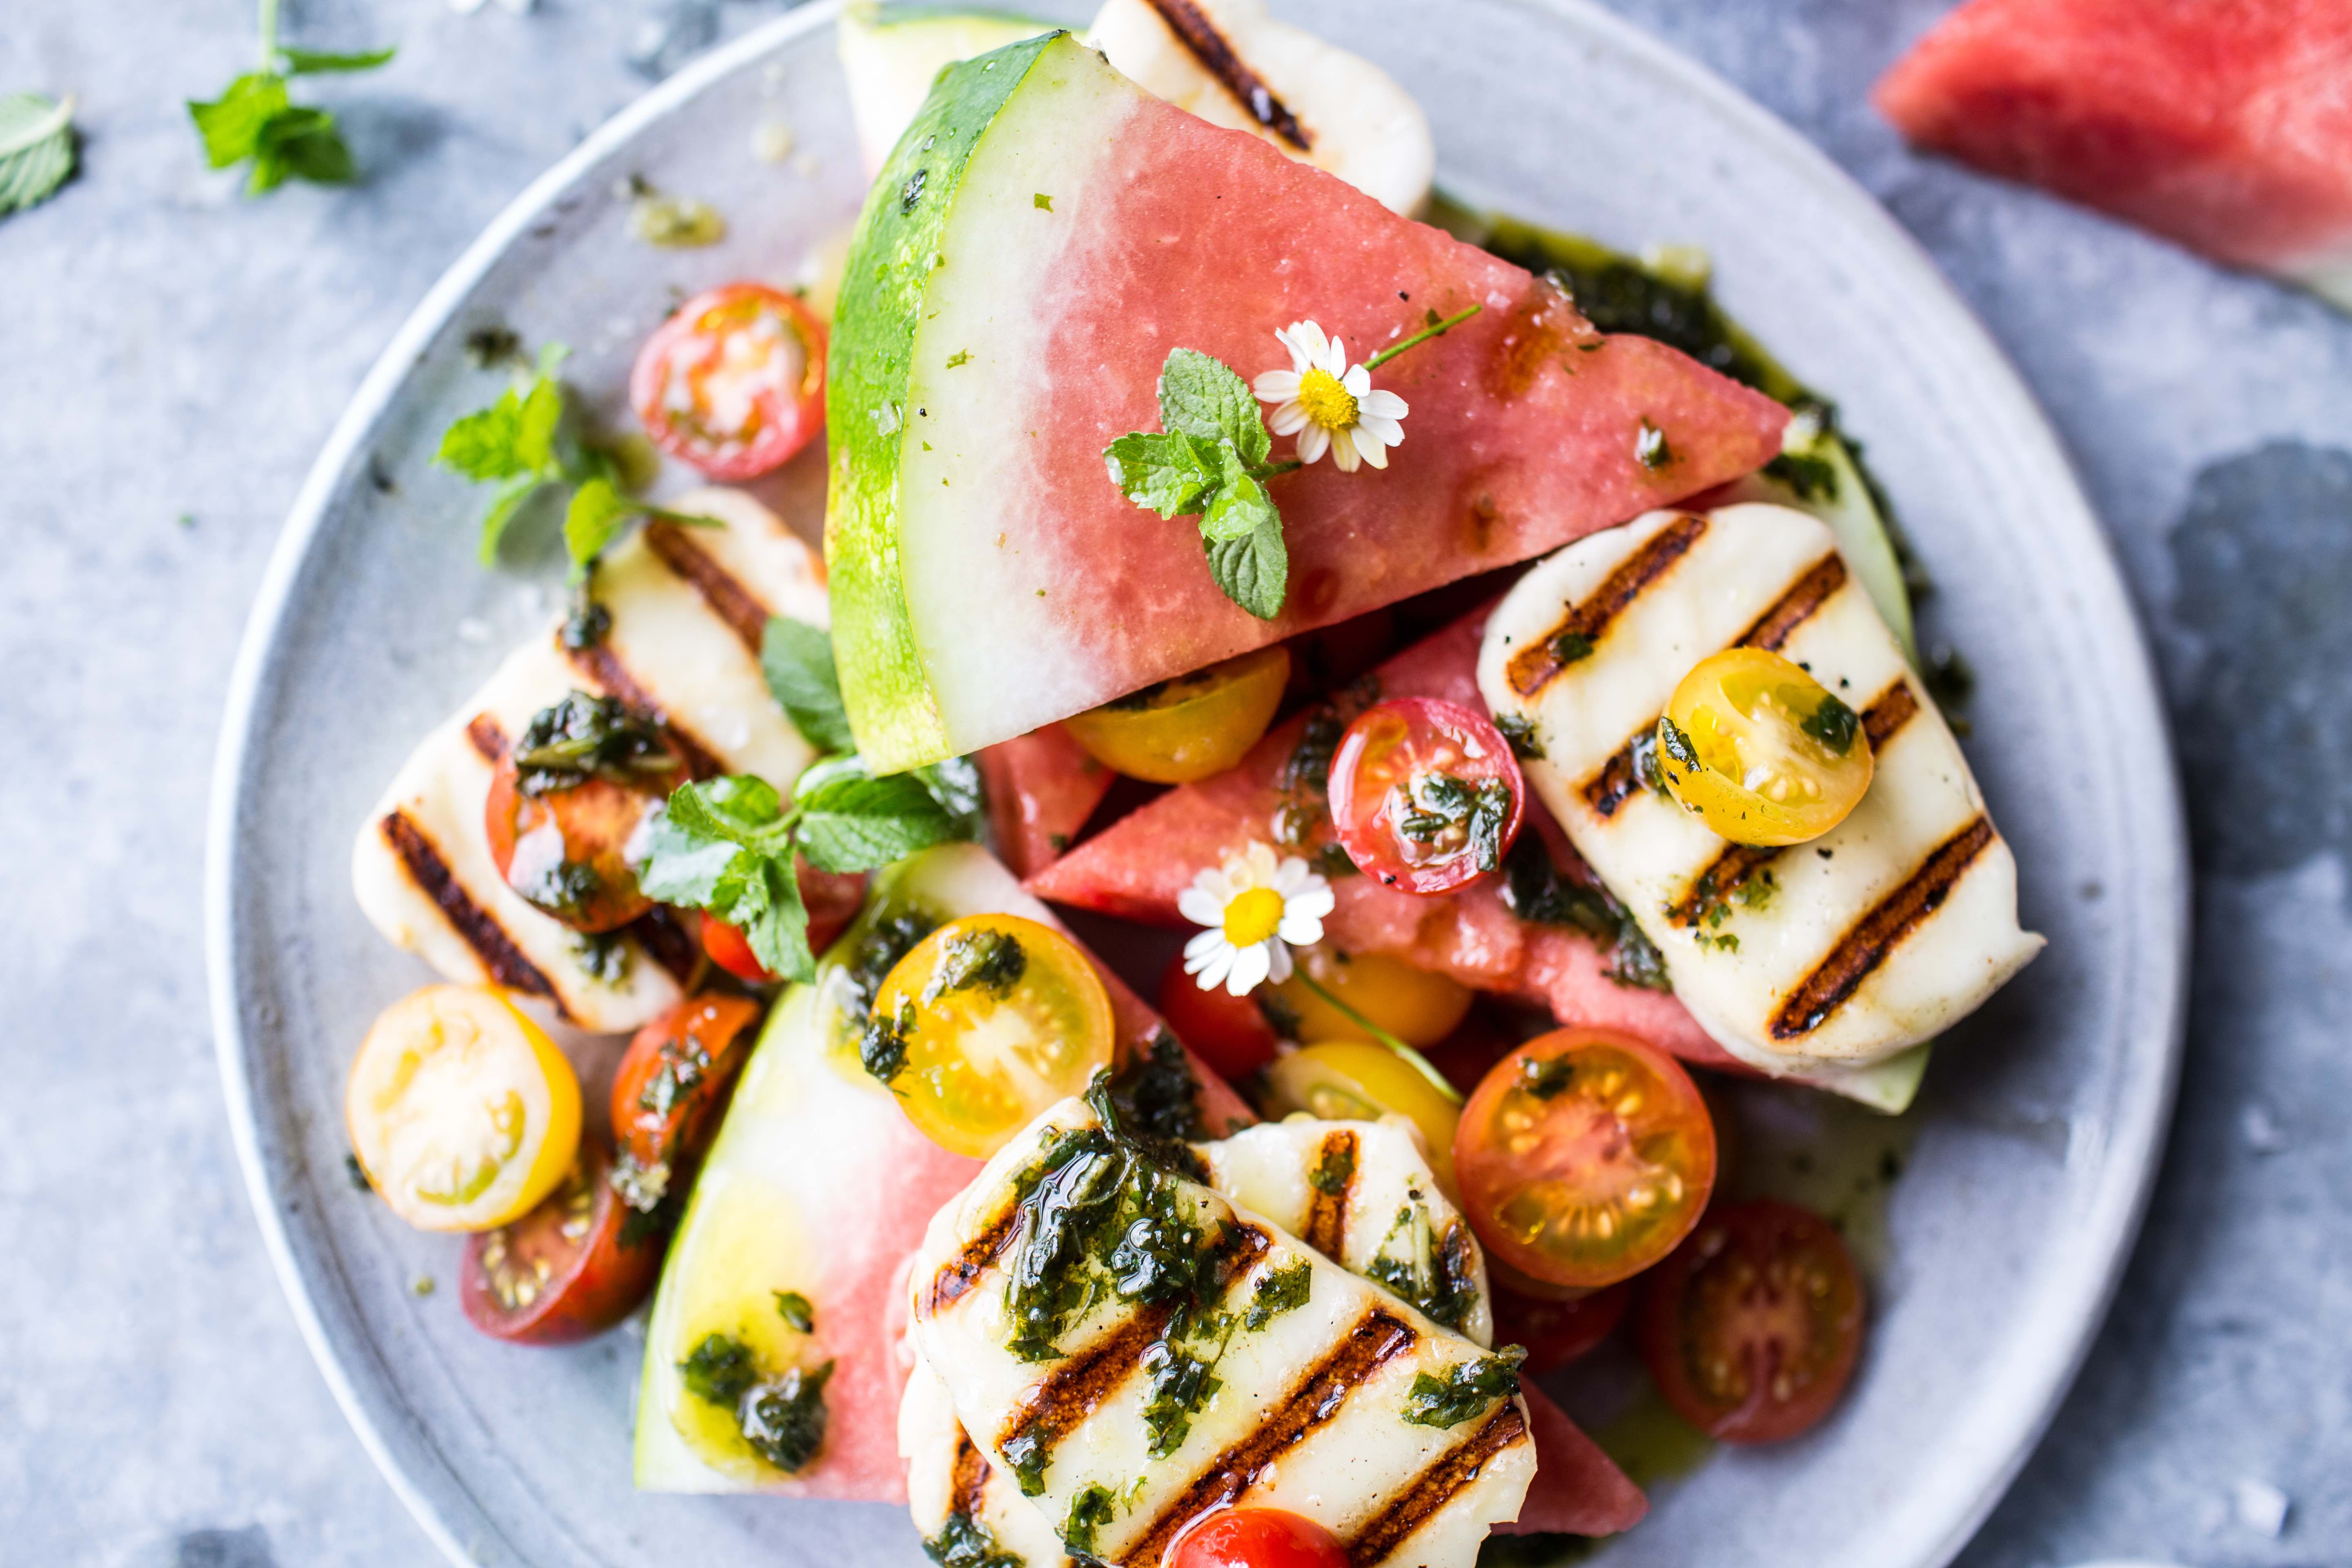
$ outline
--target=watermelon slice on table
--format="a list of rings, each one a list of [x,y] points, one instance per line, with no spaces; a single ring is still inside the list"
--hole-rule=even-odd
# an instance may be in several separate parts
[[[2336,0],[1975,0],[1950,14],[1877,84],[1873,100],[1909,140],[1998,175],[2035,184],[2123,218],[2223,261],[2294,279],[2352,310],[2352,9]]]
[[[1256,137],[1213,126],[1146,95],[1065,34],[1015,44],[950,68],[893,154],[862,215],[837,314],[827,419],[835,444],[826,524],[835,640],[850,717],[863,752],[885,772],[990,745],[1168,677],[1554,546],[1756,468],[1779,452],[1786,410],[1651,340],[1600,336],[1549,284],[1285,157]],[[1101,451],[1122,432],[1159,428],[1156,380],[1170,351],[1189,346],[1253,375],[1287,362],[1274,331],[1306,318],[1343,338],[1356,357],[1475,303],[1484,313],[1376,373],[1412,409],[1389,469],[1340,474],[1328,462],[1272,480],[1288,538],[1288,598],[1277,619],[1260,622],[1225,598],[1210,574],[1194,522],[1161,520],[1127,501],[1107,475]],[[1654,468],[1639,458],[1645,423],[1664,434],[1666,459]]]
[[[1670,994],[1624,984],[1609,978],[1609,956],[1584,932],[1524,921],[1504,901],[1496,878],[1483,879],[1449,896],[1422,897],[1397,891],[1358,874],[1333,878],[1336,908],[1325,923],[1327,940],[1343,951],[1388,952],[1486,992],[1505,994],[1549,1007],[1560,1021],[1627,1028],[1692,1061],[1712,1066],[1730,1061]],[[1201,870],[1222,864],[1249,843],[1272,839],[1277,820],[1296,812],[1297,849],[1328,865],[1339,852],[1321,795],[1288,782],[1292,773],[1328,767],[1328,741],[1339,725],[1310,710],[1275,728],[1234,769],[1160,796],[1080,845],[1026,885],[1049,900],[1163,926],[1184,926],[1176,900]],[[1486,606],[1379,665],[1355,695],[1440,697],[1484,711],[1474,674]],[[1545,835],[1558,865],[1578,868],[1572,852],[1556,830]],[[1293,762],[1318,725],[1327,739],[1319,757],[1307,746],[1303,770]]]
[[[1036,874],[1065,853],[1113,784],[1116,775],[1080,747],[1058,722],[983,749],[974,756],[986,786],[991,822],[999,854],[1016,875],[1024,879]]]

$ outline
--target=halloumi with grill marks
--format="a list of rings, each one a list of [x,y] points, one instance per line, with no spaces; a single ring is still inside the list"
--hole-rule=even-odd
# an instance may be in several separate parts
[[[1091,1530],[1074,1544],[1106,1562],[1153,1568],[1178,1530],[1203,1512],[1235,1503],[1284,1509],[1317,1521],[1348,1544],[1354,1562],[1469,1568],[1492,1525],[1517,1519],[1537,1461],[1525,1402],[1517,1393],[1470,1396],[1450,1426],[1408,1421],[1418,1379],[1447,1386],[1494,1370],[1486,1351],[1188,1176],[1161,1173],[1176,1218],[1220,1237],[1212,1298],[1186,1326],[1173,1308],[1119,1300],[1098,1257],[1080,1261],[1083,1302],[1045,1360],[1023,1359],[1008,1300],[1009,1272],[1024,1266],[1030,1238],[1021,1194],[1052,1161],[1070,1162],[1058,1180],[1076,1181],[1087,1160],[1142,1185],[1082,1100],[1056,1105],[994,1156],[970,1187],[934,1218],[910,1274],[911,1339],[946,1383],[956,1415],[991,1466],[1030,1478],[1024,1489],[1051,1524],[1092,1517]],[[1176,1421],[1168,1397],[1151,1410],[1153,1375],[1194,1352],[1210,1373]],[[1252,1308],[1276,1307],[1251,1324]]]
[[[1372,1280],[1459,1329],[1481,1347],[1492,1344],[1493,1313],[1482,1253],[1465,1221],[1438,1188],[1415,1131],[1405,1121],[1323,1121],[1302,1116],[1248,1128],[1226,1139],[1192,1145],[1209,1169],[1211,1186],[1240,1208],[1266,1218],[1354,1274]],[[945,1382],[919,1353],[902,1403],[900,1434],[914,1521],[926,1541],[944,1544],[963,1532],[985,1531],[989,1547],[1031,1568],[1063,1568],[1070,1560],[1054,1524],[1022,1494],[1010,1473],[991,1464],[957,1419]]]
[[[565,650],[552,627],[515,651],[453,717],[431,732],[404,763],[357,835],[352,868],[358,902],[380,932],[453,981],[495,983],[578,1026],[600,1033],[633,1030],[676,1004],[680,986],[633,935],[622,937],[617,974],[599,977],[578,934],[519,897],[498,873],[484,832],[484,807],[498,759],[537,713],[575,689],[611,694],[665,718],[698,770],[755,773],[786,790],[814,754],[768,693],[758,666],[759,639],[770,614],[827,625],[824,568],[815,552],[753,497],[714,488],[679,497],[669,509],[718,520],[719,529],[653,525],[610,552],[596,575],[596,595],[612,617],[608,634],[593,649]]]
[[[1969,1013],[2039,952],[2043,939],[2019,929],[2014,858],[1996,830],[1958,743],[1820,521],[1783,507],[1751,503],[1700,514],[1661,510],[1573,543],[1526,573],[1488,619],[1479,666],[1480,690],[1496,713],[1528,720],[1543,753],[1525,773],[1583,857],[1666,956],[1676,995],[1725,1049],[1766,1073],[1803,1075],[1864,1068],[1929,1038]],[[1651,732],[1680,679],[1703,658],[1738,644],[1766,647],[1796,661],[1861,715],[1876,759],[1873,783],[1860,805],[1827,836],[1782,849],[1733,847],[1644,778],[1633,741]]]

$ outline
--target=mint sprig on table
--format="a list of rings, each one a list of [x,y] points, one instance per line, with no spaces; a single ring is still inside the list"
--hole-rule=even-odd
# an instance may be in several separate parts
[[[265,194],[292,178],[320,184],[348,184],[357,176],[356,165],[331,113],[291,101],[289,79],[310,75],[375,70],[394,58],[394,48],[351,53],[322,52],[281,46],[278,40],[278,0],[260,0],[259,69],[236,77],[215,100],[187,102],[211,168],[220,169],[250,161],[247,194]]]
[[[30,92],[0,96],[0,217],[38,204],[52,195],[72,174],[76,160],[72,97],[54,101]]]
[[[797,858],[822,871],[846,873],[878,868],[940,843],[979,837],[980,804],[977,770],[962,757],[897,775],[876,778],[855,753],[828,635],[817,628],[778,616],[768,623],[761,664],[772,693],[804,738],[828,754],[804,771],[788,797],[756,775],[737,775],[680,785],[651,831],[649,857],[638,874],[643,890],[663,902],[704,910],[741,930],[762,964],[779,977],[805,983],[814,977],[814,957],[807,942],[807,915],[798,889]]]

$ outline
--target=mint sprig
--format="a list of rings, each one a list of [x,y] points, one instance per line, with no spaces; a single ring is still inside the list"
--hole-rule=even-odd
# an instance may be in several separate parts
[[[14,93],[0,97],[0,216],[36,205],[54,194],[72,174],[76,162],[76,141],[72,120],[74,101],[70,95],[55,102],[34,93]]]
[[[325,184],[348,184],[357,176],[356,165],[331,112],[290,101],[289,79],[324,73],[349,73],[377,69],[395,57],[392,48],[353,53],[321,52],[280,46],[278,41],[278,0],[260,0],[260,68],[235,78],[215,100],[189,100],[187,106],[210,166],[218,170],[250,161],[247,194],[261,195],[293,178]]]

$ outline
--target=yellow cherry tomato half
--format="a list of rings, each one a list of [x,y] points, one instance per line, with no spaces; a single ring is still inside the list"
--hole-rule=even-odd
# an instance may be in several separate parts
[[[1454,1142],[1460,1110],[1412,1065],[1386,1047],[1357,1039],[1316,1043],[1283,1056],[1266,1069],[1269,1097],[1263,1109],[1275,1117],[1301,1111],[1326,1121],[1376,1121],[1391,1113],[1405,1116],[1422,1133],[1432,1168],[1449,1198],[1454,1194]]]
[[[934,1142],[957,1153],[985,1159],[1050,1106],[1082,1090],[1112,1058],[1116,1035],[1108,994],[1091,961],[1068,939],[1048,926],[1021,917],[992,913],[966,917],[941,926],[908,952],[887,976],[877,994],[863,1055],[869,1069],[884,1076],[913,1124]]]
[[[446,984],[422,989],[388,1008],[375,1020],[352,1065],[345,1095],[347,1129],[354,1152],[375,1190],[402,1219],[419,1229],[480,1232],[504,1225],[530,1211],[562,1182],[573,1163],[581,1137],[581,1092],[573,1068],[544,1032],[491,987]]]
[[[1473,999],[1473,992],[1451,977],[1425,970],[1382,952],[1348,954],[1320,945],[1297,954],[1297,968],[1289,979],[1271,988],[1279,1011],[1296,1023],[1290,1033],[1300,1040],[1378,1042],[1366,1023],[1420,1047],[1433,1047],[1451,1036],[1465,1016]],[[1317,993],[1318,984],[1361,1017],[1361,1023]]]
[[[1760,648],[1734,647],[1702,659],[1679,683],[1658,726],[1659,764],[1670,793],[1719,837],[1742,846],[1776,847],[1805,842],[1831,831],[1855,807],[1868,789],[1874,770],[1871,745],[1858,714],[1795,662]]]
[[[1265,733],[1281,700],[1291,670],[1288,649],[1277,645],[1244,654],[1191,674],[1160,682],[1065,721],[1065,726],[1087,752],[1116,773],[1152,783],[1182,784],[1207,777],[1234,765]]]

